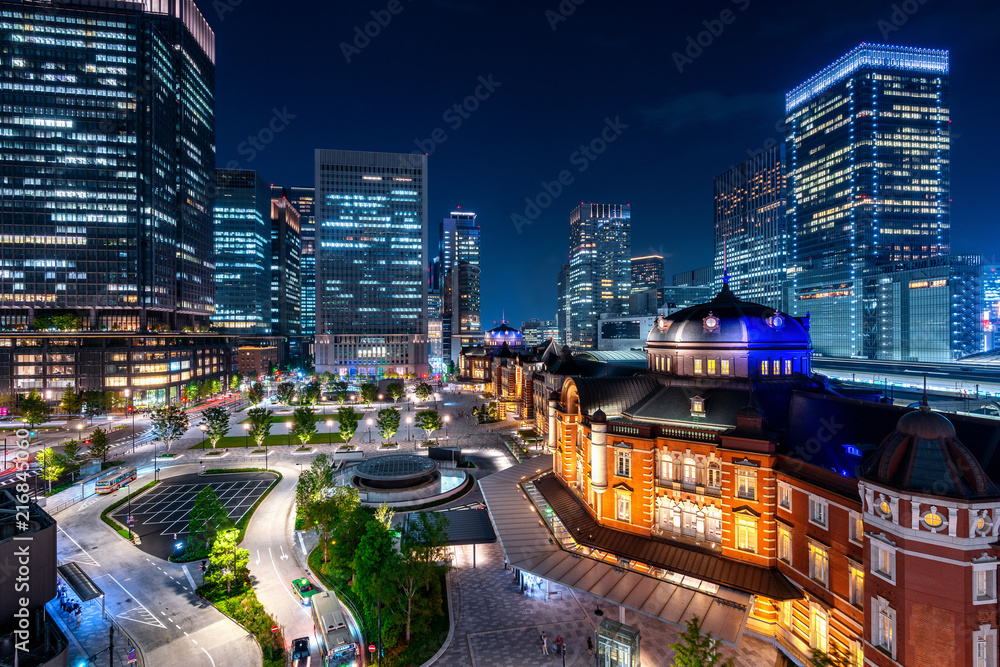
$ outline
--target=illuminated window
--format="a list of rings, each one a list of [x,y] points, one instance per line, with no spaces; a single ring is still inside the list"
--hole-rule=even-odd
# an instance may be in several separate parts
[[[707,373],[711,375],[716,374],[716,359],[708,359],[707,362]]]
[[[727,359],[723,359],[721,362],[721,375],[730,375],[730,361]]]
[[[672,481],[674,476],[673,473],[673,462],[669,455],[665,453],[661,459],[661,478],[665,481]]]
[[[616,505],[617,509],[617,520],[626,522],[630,521],[631,515],[631,506],[630,497],[628,494],[618,493]]]
[[[705,535],[707,540],[712,542],[721,543],[722,539],[722,512],[719,508],[708,507],[706,511],[705,528]]]
[[[791,539],[790,530],[788,527],[778,524],[778,558],[786,563],[791,564],[792,553],[791,548]]]
[[[705,403],[703,398],[699,397],[693,397],[691,400],[691,411],[692,415],[697,416],[704,416],[705,412]]]
[[[809,577],[826,587],[828,583],[828,567],[829,565],[827,548],[812,541],[809,545]]]
[[[741,550],[756,553],[757,549],[757,520],[753,517],[742,515],[735,516],[736,530],[736,547]]]
[[[792,511],[792,488],[787,482],[778,481],[777,485],[778,493],[778,506],[790,512]]]
[[[810,512],[809,517],[810,522],[814,524],[826,528],[828,520],[828,501],[819,497],[810,495],[809,502],[809,508]]]
[[[862,567],[854,563],[849,563],[849,600],[853,606],[862,607],[864,596],[864,572]]]
[[[703,363],[702,359],[694,359],[694,373],[699,374],[703,373]]]
[[[793,370],[793,361],[790,359],[786,359],[784,362],[784,374],[788,375],[792,374]]]
[[[810,643],[811,647],[825,653],[828,649],[828,617],[825,612],[817,608],[813,607],[811,613]]]
[[[849,539],[854,542],[860,544],[863,540],[863,519],[861,514],[850,510],[849,517],[849,524],[850,532]]]
[[[626,450],[616,450],[616,475],[620,477],[631,477],[630,472],[630,458],[631,452]]]
[[[872,643],[877,647],[890,655],[894,660],[896,653],[896,617],[895,610],[889,607],[887,601],[880,597],[872,599],[872,606],[874,621],[872,628]]]
[[[780,375],[780,361],[778,360],[774,360],[772,366],[774,375]]]
[[[755,500],[756,483],[757,473],[756,469],[748,466],[736,466],[737,497],[748,500]]]
[[[872,574],[892,584],[895,584],[894,566],[895,556],[895,551],[892,547],[877,540],[873,539],[869,541],[872,548],[871,565]]]
[[[719,463],[713,461],[708,464],[707,469],[707,475],[706,486],[712,489],[721,489],[721,468]]]
[[[780,603],[780,615],[779,622],[782,626],[790,629],[792,621],[792,602],[787,600]]]
[[[696,465],[694,460],[690,458],[685,458],[683,462],[683,476],[682,480],[685,485],[695,485],[696,481]]]
[[[764,375],[768,375],[768,363],[765,359],[765,361],[761,361],[761,374]]]

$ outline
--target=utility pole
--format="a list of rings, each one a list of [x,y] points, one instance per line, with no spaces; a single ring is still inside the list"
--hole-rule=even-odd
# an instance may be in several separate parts
[[[115,630],[112,624],[109,628],[109,667],[114,667],[114,634]]]

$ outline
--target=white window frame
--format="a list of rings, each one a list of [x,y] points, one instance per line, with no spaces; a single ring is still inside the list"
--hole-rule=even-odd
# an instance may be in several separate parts
[[[695,358],[693,361],[694,366],[693,370],[694,374],[704,374],[703,372],[704,360],[701,358]]]
[[[863,532],[864,528],[863,523],[863,515],[859,512],[851,510],[849,513],[849,538],[852,543],[859,545],[863,545]]]
[[[721,489],[721,464],[717,461],[708,461],[706,468],[706,487],[713,489]]]
[[[973,605],[993,604],[997,602],[997,571],[998,561],[973,563],[972,592]]]
[[[973,633],[972,640],[972,654],[974,667],[997,667],[997,656],[996,652],[998,631],[989,624],[981,624],[979,629]]]
[[[888,654],[894,661],[896,657],[897,634],[896,629],[896,611],[889,606],[888,601],[880,597],[873,597],[872,602],[872,634],[871,639],[872,645]]]
[[[631,523],[631,497],[629,494],[620,492],[616,494],[616,520]],[[625,510],[623,513],[623,507]]]
[[[706,513],[705,522],[705,537],[708,541],[721,544],[722,540],[722,511],[714,508],[709,508]]]
[[[896,560],[896,548],[878,539],[870,539],[871,551],[871,555],[870,572],[875,576],[895,586]]]
[[[682,460],[682,483],[686,485],[693,486],[697,484],[697,463],[693,457],[687,457]]]
[[[751,466],[735,465],[736,479],[735,497],[743,500],[756,501],[757,479],[757,469]],[[743,488],[749,489],[749,493],[740,493]]]
[[[856,607],[862,608],[864,597],[864,578],[865,574],[863,565],[849,561],[849,602]]]
[[[672,458],[669,453],[664,452],[661,458],[661,479],[668,482],[673,482],[673,469],[674,463]]]
[[[720,359],[720,369],[721,375],[727,376],[730,375],[730,371],[731,363],[729,359]]]
[[[780,601],[779,615],[779,625],[788,628],[790,631],[792,628],[792,601],[790,600]]]
[[[627,478],[631,478],[631,450],[618,449],[615,453],[616,461],[615,469],[617,477]]]
[[[792,563],[791,530],[786,526],[778,523],[778,559],[789,565]]]
[[[814,605],[810,607],[810,646],[825,653],[829,650],[830,615],[827,612]],[[822,626],[822,634],[820,635],[819,631]]]
[[[809,577],[815,582],[821,584],[824,588],[829,587],[829,548],[817,542],[809,541]]]
[[[821,528],[827,529],[829,524],[829,501],[816,495],[809,494],[809,522]]]
[[[778,506],[788,512],[792,512],[792,486],[786,482],[778,480],[777,484],[778,498]]]
[[[758,522],[756,517],[749,516],[741,514],[734,515],[735,539],[735,545],[737,549],[752,553],[757,553],[758,527]],[[753,540],[748,539],[752,532]],[[746,525],[741,525],[741,521],[746,522]]]

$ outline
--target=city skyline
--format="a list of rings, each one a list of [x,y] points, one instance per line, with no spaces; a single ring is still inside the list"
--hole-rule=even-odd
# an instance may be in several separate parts
[[[292,88],[303,85],[306,75],[345,81],[373,94],[371,106],[337,110],[342,122],[331,124],[286,94],[245,95],[255,70],[244,66],[254,47],[231,43],[256,12],[250,0],[219,16],[210,8],[209,15],[227,49],[220,52],[219,114],[233,119],[219,130],[219,167],[234,159],[260,171],[270,182],[310,183],[312,148],[326,144],[362,150],[415,151],[418,140],[427,150],[431,184],[429,219],[441,219],[458,206],[477,211],[483,230],[483,322],[497,321],[504,310],[512,321],[553,318],[556,301],[555,275],[566,260],[566,216],[579,201],[629,201],[635,210],[634,254],[665,254],[667,275],[712,263],[712,178],[784,137],[784,94],[863,41],[949,49],[953,63],[953,253],[982,252],[988,261],[999,249],[991,239],[982,244],[976,233],[992,216],[987,163],[973,153],[1000,147],[980,95],[977,63],[995,59],[996,48],[985,42],[984,31],[995,11],[964,2],[944,8],[925,3],[914,14],[894,17],[892,7],[851,3],[824,10],[823,19],[790,9],[790,4],[733,6],[736,18],[679,72],[672,54],[681,54],[719,15],[704,8],[681,8],[669,22],[660,21],[662,9],[650,8],[651,14],[613,13],[588,4],[550,25],[546,7],[511,10],[502,16],[473,3],[434,3],[414,13],[408,4],[348,63],[338,49],[372,18],[366,5],[323,10],[324,39],[339,46],[320,71],[307,65],[292,72]],[[520,56],[488,30],[455,61],[449,47],[434,47],[421,57],[451,74],[432,86],[416,85],[381,66],[412,47],[414,36],[480,28],[493,21],[499,34],[521,33],[532,46]],[[509,284],[491,284],[489,277],[503,272],[504,259],[528,241],[537,249],[536,272],[553,278],[539,287],[530,276],[511,276]],[[525,197],[535,199],[565,169],[575,179],[519,234],[510,216],[525,214]],[[616,116],[628,126],[583,172],[569,159],[579,146],[598,136]],[[609,77],[609,93],[579,104],[571,91],[593,82],[594,75]],[[635,33],[636,51],[624,51],[624,41],[595,37],[626,26]],[[389,89],[404,93],[410,101],[403,107],[379,103]],[[281,27],[300,14],[294,10],[273,18]],[[474,112],[452,111],[471,96]],[[276,70],[285,59],[277,56],[260,67]],[[643,38],[654,27],[664,35],[656,40]],[[317,48],[303,39],[306,55]],[[536,61],[553,63],[536,71]],[[684,159],[661,160],[666,153]],[[295,27],[311,35],[311,26]],[[500,178],[504,188],[489,186]]]

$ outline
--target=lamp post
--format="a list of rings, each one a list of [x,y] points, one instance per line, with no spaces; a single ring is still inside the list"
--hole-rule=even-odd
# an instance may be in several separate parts
[[[411,425],[413,422],[412,416],[407,416],[406,420],[408,432],[408,437],[407,442],[411,441],[412,437],[412,430]]]
[[[288,445],[290,448],[291,436],[291,431],[293,423],[290,421],[286,421],[285,424],[286,428],[288,432],[287,434],[288,436]]]
[[[245,450],[248,449],[248,434],[250,429],[250,425],[246,423],[245,422],[242,426],[245,432]]]
[[[450,421],[450,415],[444,415],[444,419],[446,431],[446,440],[448,437],[448,425]]]
[[[132,443],[132,452],[134,455],[135,449],[135,418],[134,401],[131,396],[131,390],[127,388],[125,390],[125,395],[129,402],[128,410],[131,415],[132,423],[131,435]]]
[[[328,428],[329,438],[329,444],[332,449],[332,430],[333,420],[331,419],[327,419],[326,424]]]
[[[205,448],[206,435],[207,429],[207,425],[202,423],[199,427],[199,428],[203,434],[203,439],[202,443],[201,448],[204,452]]]
[[[372,442],[371,437],[371,429],[373,422],[374,421],[370,418],[367,419],[368,429],[368,442],[370,443]]]
[[[126,522],[129,534],[130,543],[133,539],[131,528],[132,519],[130,503],[130,498],[131,494],[130,490],[130,486],[127,482],[126,484],[128,509],[127,512],[127,518]]]
[[[383,395],[382,394],[378,394],[378,398],[377,396],[379,402],[382,403],[383,399]]]

